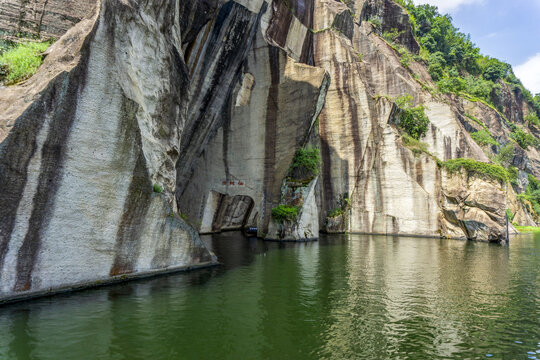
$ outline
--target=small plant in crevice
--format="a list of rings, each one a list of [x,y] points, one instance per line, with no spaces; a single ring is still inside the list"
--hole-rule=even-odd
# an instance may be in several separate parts
[[[528,179],[529,183],[524,193],[517,196],[517,197],[528,210],[529,212],[534,213],[537,217],[540,216],[540,181],[534,176],[529,174]],[[532,210],[531,208],[527,202],[529,202],[532,206]]]
[[[396,29],[392,29],[392,31],[387,31],[382,34],[382,38],[386,41],[388,45],[392,47],[398,54],[400,58],[400,62],[402,66],[408,69],[411,63],[415,61],[415,56],[405,47],[397,42],[398,38],[403,35],[404,31],[399,31]],[[419,77],[413,73],[412,76]]]
[[[298,216],[299,212],[299,207],[286,205],[279,205],[271,210],[272,217],[275,222],[282,224],[286,222],[292,222],[296,220]]]
[[[481,121],[478,118],[471,114],[467,113],[465,113],[465,117],[469,118],[470,119],[476,123],[481,126],[486,130],[487,130],[487,126]]]
[[[331,210],[328,215],[328,218],[335,218],[342,215],[346,214],[346,212],[350,209],[351,205],[351,201],[349,197],[348,193],[345,193],[341,194],[338,200],[338,208]]]
[[[427,144],[416,139],[415,139],[407,134],[403,133],[405,134],[400,135],[402,136],[402,141],[403,145],[412,151],[416,155],[424,154],[431,155],[432,155],[428,150],[428,146]]]
[[[409,68],[410,64],[414,61],[414,57],[413,56],[405,47],[401,46],[399,46],[397,50],[399,55],[400,55],[400,62],[403,67],[408,68]]]
[[[414,107],[412,106],[413,100],[412,95],[406,95],[396,98],[394,101],[399,110],[398,127],[411,137],[418,140],[426,134],[429,123],[429,119],[425,113],[425,107],[421,105]]]
[[[540,120],[537,114],[535,113],[531,113],[526,116],[525,116],[524,120],[530,125],[533,125],[540,128]]]
[[[514,186],[518,186],[518,183],[519,171],[516,167],[512,166],[509,166],[507,169],[509,181]]]
[[[328,215],[329,218],[335,218],[340,216],[344,214],[345,212],[344,210],[340,208],[336,208],[336,209],[331,210]]]
[[[405,32],[403,31],[398,31],[398,30],[394,28],[390,30],[392,31],[385,31],[382,36],[387,42],[392,43],[396,42],[399,37]]]
[[[163,192],[163,188],[159,185],[158,184],[154,184],[153,187],[153,192],[157,193],[161,193]]]

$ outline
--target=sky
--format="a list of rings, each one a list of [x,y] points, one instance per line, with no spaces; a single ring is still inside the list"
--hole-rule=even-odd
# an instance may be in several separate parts
[[[462,32],[471,35],[471,39],[480,49],[482,54],[491,56],[510,63],[513,67],[516,74],[533,94],[540,93],[540,0],[414,0],[415,4],[426,3],[438,6],[441,13],[448,13],[452,16],[454,25]]]

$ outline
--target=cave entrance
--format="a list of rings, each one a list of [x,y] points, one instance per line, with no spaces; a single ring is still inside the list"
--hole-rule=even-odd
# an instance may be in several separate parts
[[[250,196],[242,195],[231,196],[229,195],[211,191],[208,198],[204,213],[200,233],[215,233],[224,231],[243,230],[247,225],[254,206],[254,201]]]

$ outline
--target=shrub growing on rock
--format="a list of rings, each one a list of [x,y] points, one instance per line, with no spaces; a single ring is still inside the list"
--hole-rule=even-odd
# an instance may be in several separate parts
[[[426,134],[429,122],[429,119],[425,113],[425,108],[421,105],[414,107],[412,105],[412,98],[409,94],[395,99],[395,103],[400,110],[399,121],[399,126],[403,131],[414,139],[418,140]]]
[[[511,138],[517,142],[519,146],[526,150],[527,150],[529,146],[531,146],[535,147],[539,145],[539,142],[537,138],[530,134],[525,132],[520,126],[514,125],[512,123],[512,131],[510,135]]]
[[[489,131],[485,130],[481,130],[473,133],[471,133],[471,137],[480,145],[483,146],[492,145],[499,146],[500,144],[494,139]]]
[[[506,214],[509,222],[512,223],[513,219],[514,219],[515,215],[510,209],[506,209]]]
[[[343,215],[350,209],[351,205],[351,201],[349,197],[348,193],[345,193],[341,194],[338,200],[338,205],[339,207],[330,211],[328,215],[328,218],[335,218],[339,216]]]
[[[498,164],[504,166],[508,166],[512,161],[515,155],[515,145],[510,142],[505,145],[501,147],[498,154],[494,157],[493,161]]]
[[[344,214],[345,211],[342,209],[338,208],[330,211],[328,217],[331,218],[335,218]]]
[[[524,194],[519,194],[517,197],[521,202],[525,204],[525,200],[526,201],[530,202],[532,206],[532,209],[527,205],[528,210],[535,213],[538,217],[540,214],[540,181],[533,176],[529,174],[528,179],[529,183],[526,190]]]
[[[414,154],[419,155],[424,153],[430,155],[429,151],[428,150],[428,145],[425,143],[413,138],[407,134],[402,134],[402,142],[404,146],[411,150]]]
[[[538,127],[540,127],[540,120],[537,114],[535,113],[530,113],[529,115],[525,116],[525,121],[530,125],[534,125]]]
[[[293,177],[299,177],[295,175],[299,173],[305,173],[307,172],[310,176],[314,176],[318,174],[321,160],[320,153],[319,149],[311,147],[304,147],[297,150],[294,157],[293,162],[290,169]]]
[[[272,209],[271,214],[272,212],[272,218],[277,222],[282,224],[285,222],[290,222],[295,221],[297,217],[299,212],[299,208],[294,206],[284,205],[280,205]]]
[[[376,17],[372,17],[367,21],[370,23],[376,28],[380,28],[382,25],[382,20],[380,18]]]

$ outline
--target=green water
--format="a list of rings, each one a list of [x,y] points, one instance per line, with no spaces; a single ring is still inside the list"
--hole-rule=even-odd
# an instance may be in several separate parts
[[[540,237],[528,234],[514,239],[510,247],[477,243],[431,239],[356,235],[324,237],[317,243],[293,244],[265,243],[233,232],[205,239],[225,264],[220,267],[10,305],[0,308],[0,359],[359,359],[523,359],[540,357]]]

